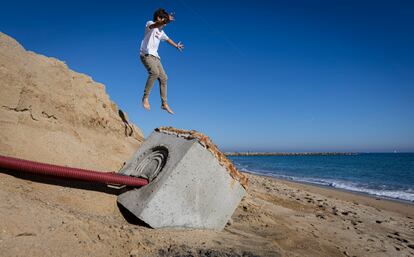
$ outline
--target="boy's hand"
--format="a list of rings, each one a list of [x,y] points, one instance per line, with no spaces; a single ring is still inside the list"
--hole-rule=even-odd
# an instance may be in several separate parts
[[[184,47],[184,45],[180,42],[178,42],[177,47],[177,48],[181,53],[183,51]]]
[[[175,19],[173,15],[174,14],[169,14],[169,21],[175,21]]]
[[[176,44],[173,40],[169,39],[165,41],[168,43],[172,46],[176,48],[181,52],[183,51],[184,47],[184,45],[180,42],[179,42]]]

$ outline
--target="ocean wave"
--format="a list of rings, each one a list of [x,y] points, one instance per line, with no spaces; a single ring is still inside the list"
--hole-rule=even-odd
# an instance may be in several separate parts
[[[407,201],[414,202],[414,189],[410,188],[402,190],[395,189],[375,188],[371,185],[367,185],[332,179],[331,179],[300,177],[284,175],[280,174],[276,174],[270,171],[262,170],[249,170],[242,167],[240,170],[244,172],[261,175],[269,176],[282,179],[313,184],[341,189],[356,192],[368,194],[374,196]],[[383,185],[379,185],[376,187],[383,187]]]
[[[331,186],[335,188],[345,189],[346,190],[359,192],[366,193],[372,195],[389,198],[396,199],[405,200],[409,201],[414,202],[414,194],[411,189],[405,190],[396,190],[376,189],[368,188],[365,186],[353,185],[355,184],[340,182],[333,182]]]

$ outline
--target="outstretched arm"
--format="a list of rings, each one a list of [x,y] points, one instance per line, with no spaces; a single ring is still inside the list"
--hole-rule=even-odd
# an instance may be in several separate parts
[[[176,48],[181,52],[183,51],[184,47],[184,46],[181,42],[175,43],[173,40],[169,39],[165,41],[170,44],[172,46]]]

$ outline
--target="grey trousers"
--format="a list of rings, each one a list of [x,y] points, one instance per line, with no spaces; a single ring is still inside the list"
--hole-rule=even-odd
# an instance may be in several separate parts
[[[161,63],[159,58],[156,57],[151,55],[144,55],[146,56],[141,55],[140,57],[141,61],[147,70],[148,72],[148,76],[144,92],[144,98],[148,97],[156,79],[159,81],[160,93],[161,98],[163,103],[167,103],[167,76]]]

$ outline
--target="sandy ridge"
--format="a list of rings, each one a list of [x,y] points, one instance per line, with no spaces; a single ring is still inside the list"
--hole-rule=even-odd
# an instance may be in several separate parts
[[[25,50],[19,43],[12,38],[0,32],[0,131],[0,154],[26,159],[56,164],[93,169],[105,167],[105,170],[117,170],[122,164],[125,155],[131,155],[143,140],[143,135],[140,129],[128,121],[126,113],[122,112],[106,93],[104,85],[93,81],[89,76],[70,70],[64,62]]]

